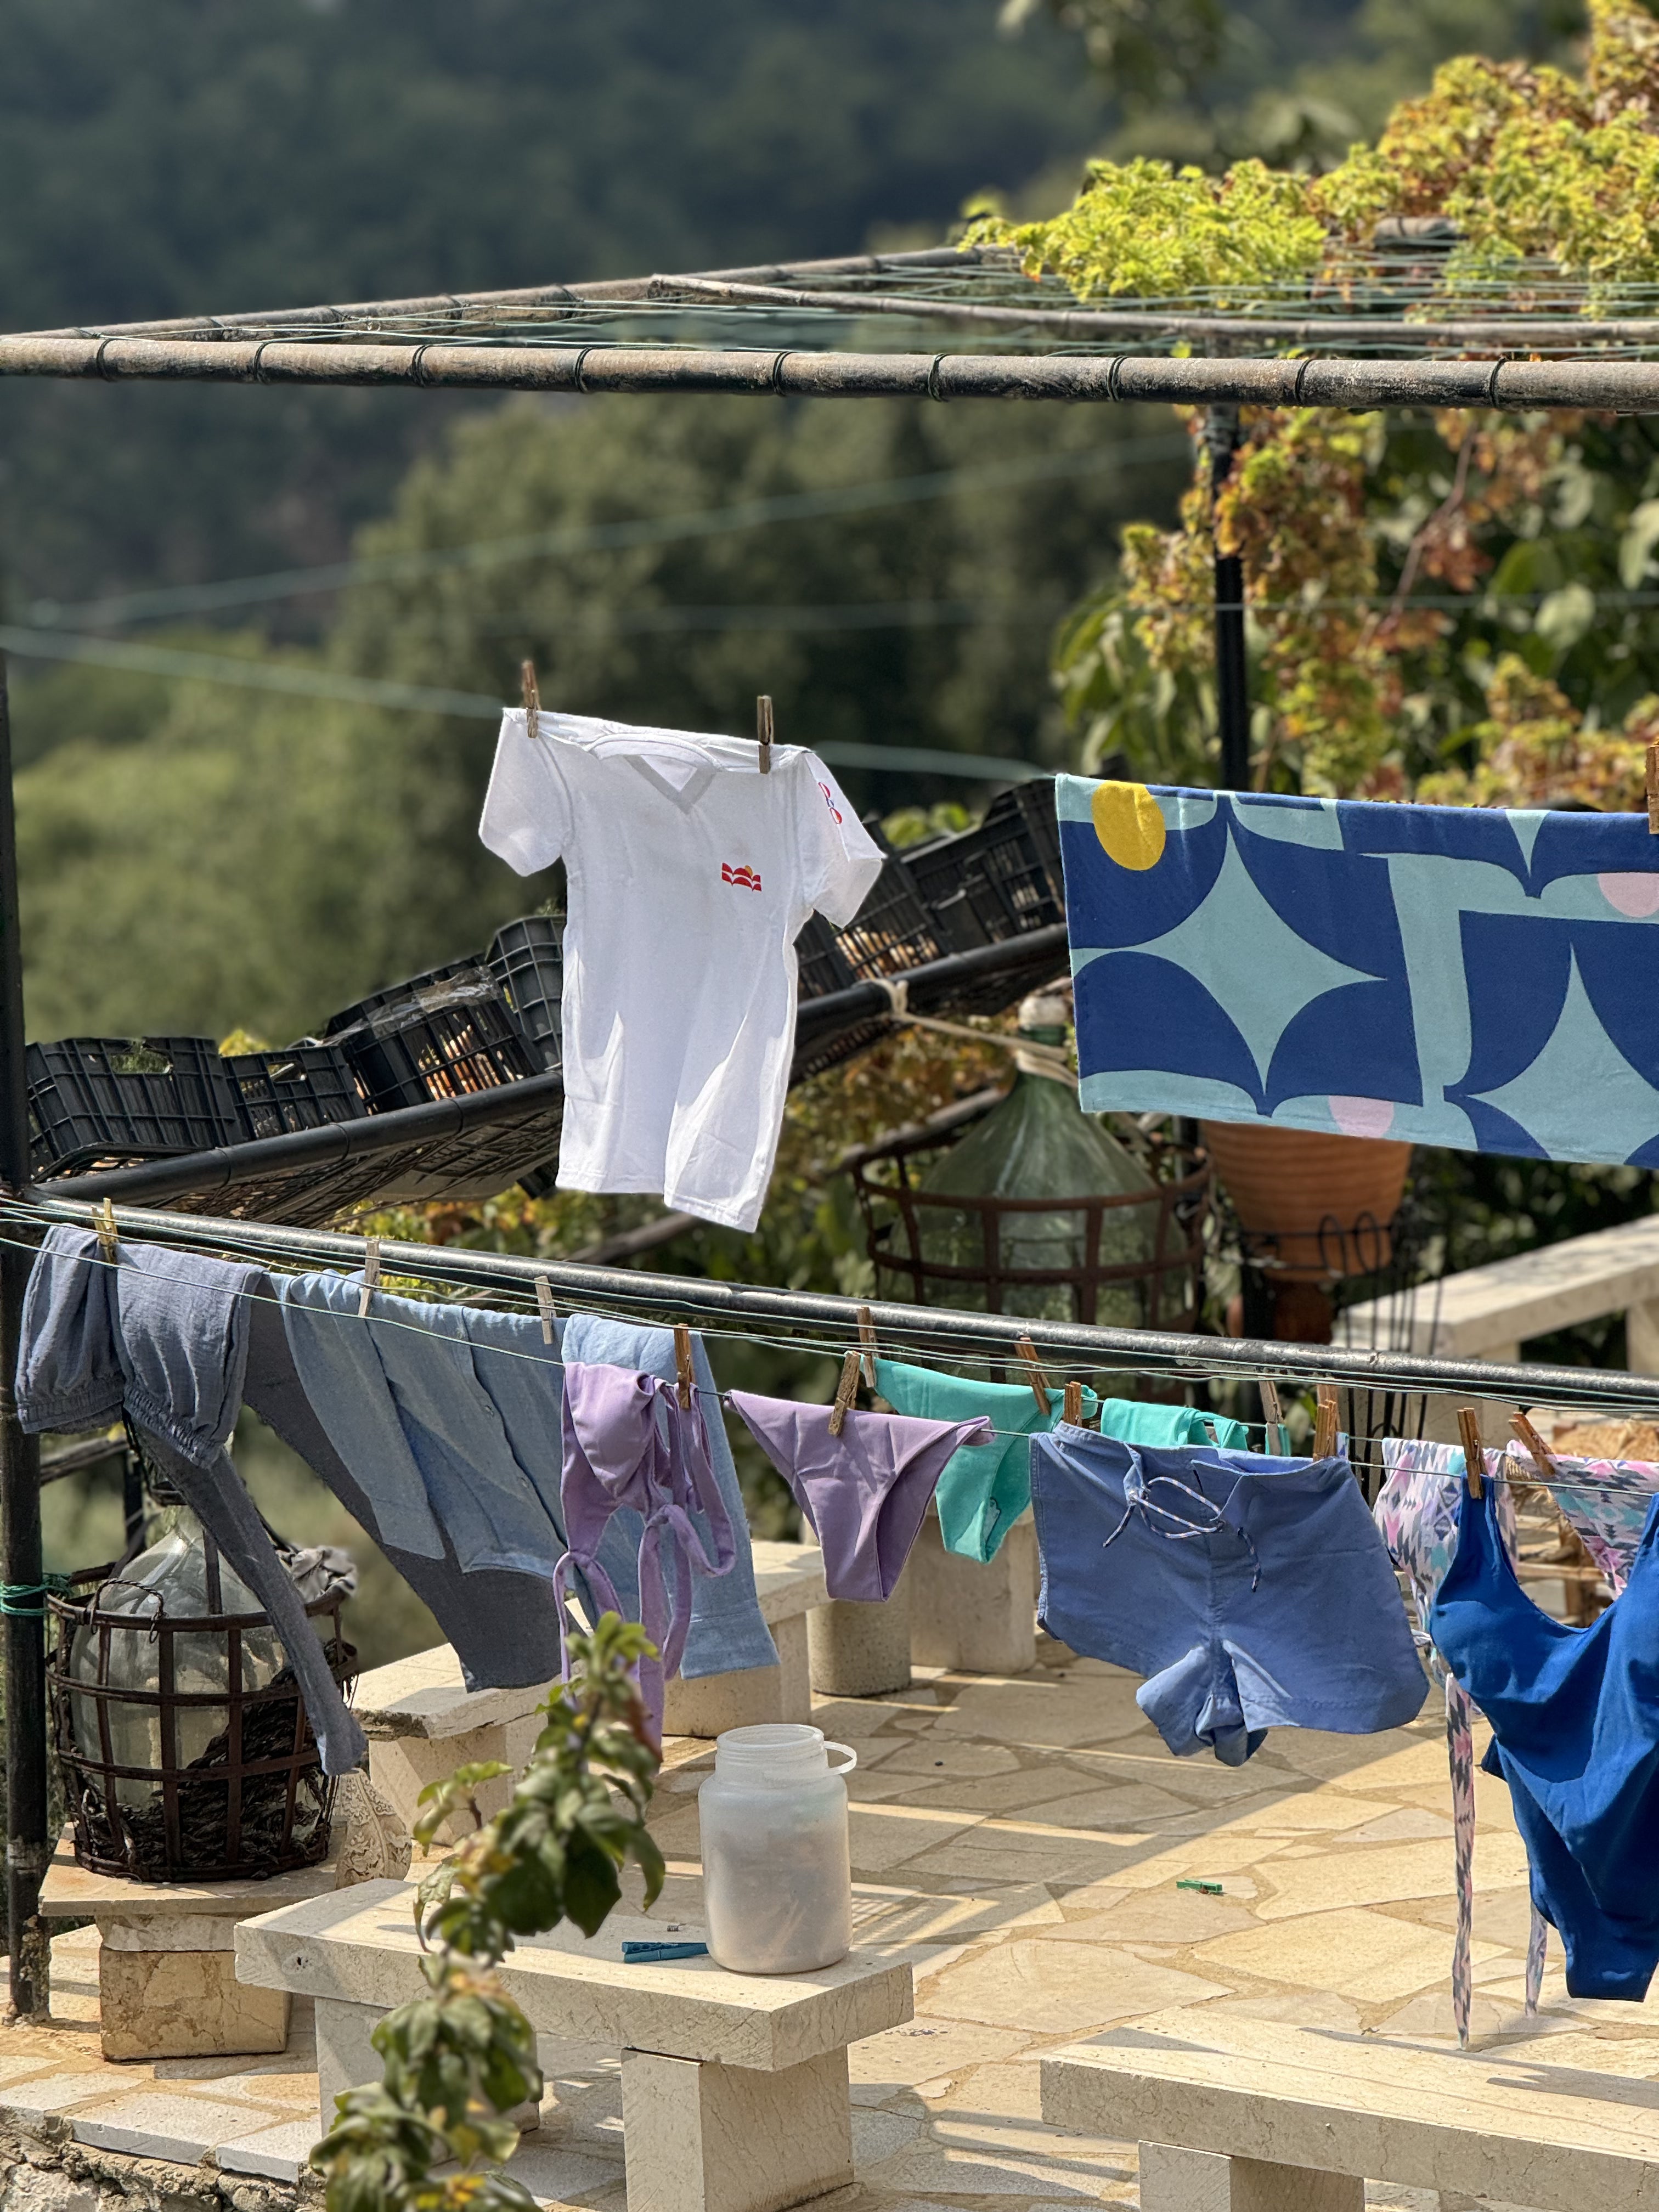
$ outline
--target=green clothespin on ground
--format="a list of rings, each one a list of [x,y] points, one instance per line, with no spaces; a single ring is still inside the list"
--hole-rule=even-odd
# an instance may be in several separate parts
[[[1219,1881],[1193,1878],[1178,1879],[1176,1886],[1178,1890],[1192,1891],[1208,1895],[1220,1895],[1224,1893],[1223,1884]]]

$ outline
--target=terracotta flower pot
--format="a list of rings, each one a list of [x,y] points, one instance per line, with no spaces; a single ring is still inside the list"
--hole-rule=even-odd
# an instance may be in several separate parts
[[[1329,1282],[1342,1275],[1372,1272],[1388,1264],[1393,1254],[1390,1226],[1402,1198],[1413,1148],[1407,1142],[1262,1126],[1204,1121],[1201,1138],[1242,1224],[1281,1279]]]

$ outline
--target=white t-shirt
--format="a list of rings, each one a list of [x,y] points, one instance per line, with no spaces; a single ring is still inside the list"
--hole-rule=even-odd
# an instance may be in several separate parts
[[[505,712],[479,832],[484,844],[524,875],[564,859],[568,883],[562,1000],[565,1108],[557,1182],[594,1193],[661,1192],[666,1204],[726,1226],[752,1231],[759,1219],[776,1151],[793,1046],[797,997],[796,937],[814,908],[841,927],[851,921],[877,878],[882,855],[824,766],[809,750],[774,744],[771,774],[760,775],[758,745],[735,738],[645,728],[541,711],[532,741],[521,708]]]

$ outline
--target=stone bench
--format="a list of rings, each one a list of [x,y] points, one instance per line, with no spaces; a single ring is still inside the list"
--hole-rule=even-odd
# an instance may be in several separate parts
[[[910,1966],[855,1952],[830,1969],[786,1977],[738,1976],[706,1957],[659,1966],[623,1965],[623,1940],[663,1937],[665,1921],[615,1913],[591,1942],[569,1925],[518,1944],[500,1969],[501,1983],[541,2036],[620,2047],[628,2202],[647,2212],[773,2212],[852,2182],[848,2045],[909,2021],[914,2010]],[[412,1885],[386,1881],[298,1904],[240,1924],[235,1939],[238,1978],[256,1987],[309,1996],[315,2002],[321,2126],[332,2125],[336,2096],[382,2075],[368,2035],[386,2011],[428,1994],[411,1917]],[[680,1922],[676,1936],[701,1940],[702,1930]]]
[[[1540,2033],[1514,2051],[1498,2042],[1464,2053],[1379,2035],[1311,2030],[1194,2009],[1170,2013],[1042,2058],[1042,2117],[1051,2126],[1140,2144],[1140,2212],[1362,2212],[1368,2181],[1558,2212],[1650,2212],[1659,2203],[1659,2105],[1650,2081],[1550,2063],[1550,2037]]]
[[[542,1724],[538,1709],[549,1693],[544,1685],[468,1692],[454,1648],[446,1644],[366,1673],[358,1679],[355,1710],[370,1742],[370,1778],[406,1821],[413,1825],[422,1790],[464,1765],[498,1759],[517,1772],[525,1766]],[[670,1682],[665,1697],[665,1734],[710,1737],[742,1724],[811,1719],[807,1615],[827,1602],[821,1555],[815,1547],[757,1540],[753,1547],[757,1595],[780,1654],[780,1666]],[[486,1818],[504,1807],[509,1785],[504,1778],[479,1792]],[[447,1826],[438,1841],[459,1840]]]

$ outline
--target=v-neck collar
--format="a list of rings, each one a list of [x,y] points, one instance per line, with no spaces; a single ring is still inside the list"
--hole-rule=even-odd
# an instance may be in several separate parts
[[[724,772],[716,763],[708,763],[694,768],[684,784],[678,784],[660,772],[647,757],[635,750],[621,756],[683,814],[690,814],[709,787],[714,776]]]

